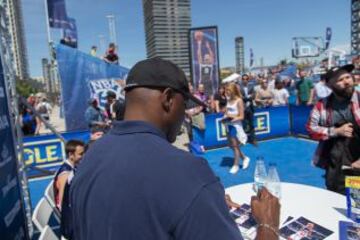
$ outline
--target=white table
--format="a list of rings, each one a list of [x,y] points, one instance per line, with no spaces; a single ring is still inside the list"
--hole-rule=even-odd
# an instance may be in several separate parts
[[[333,231],[334,233],[326,239],[339,239],[339,234],[338,223],[340,220],[345,221],[352,221],[346,217],[346,197],[342,195],[323,189],[300,184],[288,183],[281,183],[281,220],[280,225],[285,221],[288,216],[292,216],[295,218],[302,216]],[[245,203],[250,203],[251,196],[255,195],[252,183],[233,186],[226,189],[226,193],[230,195],[233,201],[240,204]]]

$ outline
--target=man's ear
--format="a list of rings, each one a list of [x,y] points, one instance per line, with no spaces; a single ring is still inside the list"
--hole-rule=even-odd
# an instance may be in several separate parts
[[[166,88],[162,93],[161,97],[162,105],[165,111],[168,112],[169,112],[173,104],[175,94],[174,90],[170,88]]]

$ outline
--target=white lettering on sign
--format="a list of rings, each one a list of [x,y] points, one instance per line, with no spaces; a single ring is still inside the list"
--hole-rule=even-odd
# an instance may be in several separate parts
[[[15,176],[12,180],[10,175],[7,176],[7,177],[7,183],[2,189],[3,197],[5,197],[12,188],[16,187],[17,181],[16,183],[16,178]]]
[[[108,91],[112,91],[116,94],[117,98],[124,98],[122,90],[123,89],[122,84],[126,84],[124,80],[111,78],[109,79],[105,79],[93,80],[89,81],[89,85],[91,98],[96,98],[98,101],[100,109],[104,109],[106,102],[106,96]]]
[[[21,209],[20,204],[20,200],[18,200],[12,208],[9,213],[5,215],[4,221],[6,225],[6,227],[9,227],[12,223],[17,215]]]
[[[4,92],[4,88],[2,87],[0,87],[0,98],[4,98],[5,96]]]
[[[0,168],[7,164],[8,162],[12,161],[12,156],[11,156],[9,151],[6,145],[3,145],[3,148],[1,152],[0,164]]]
[[[0,116],[0,130],[3,130],[9,127],[9,123],[6,115],[2,115],[4,116]]]
[[[21,240],[25,238],[25,234],[23,228],[19,229],[19,230],[16,235],[15,234],[14,240]]]

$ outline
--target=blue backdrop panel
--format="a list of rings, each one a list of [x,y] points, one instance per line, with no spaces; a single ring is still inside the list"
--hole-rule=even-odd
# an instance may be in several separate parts
[[[312,109],[312,106],[300,106],[292,105],[290,106],[291,112],[291,119],[292,133],[296,135],[300,134],[303,135],[308,135],[308,133],[306,129],[306,124],[309,117],[310,113]]]
[[[289,108],[286,106],[282,107],[274,107],[268,108],[256,109],[254,116],[254,124],[256,136],[259,140],[263,139],[276,137],[285,136],[289,135],[290,131]],[[193,128],[194,137],[194,141],[202,145],[206,148],[211,148],[223,146],[227,144],[226,132],[226,128],[221,122],[222,114],[207,114],[205,118],[206,124],[206,128],[203,132],[196,128]]]
[[[5,84],[1,58],[0,59],[0,137],[0,195],[0,239],[26,239],[28,235],[26,225],[26,221],[21,193],[21,189],[18,177],[17,168],[17,158],[14,146],[14,138],[10,121],[10,113],[8,107],[6,88]]]
[[[35,168],[38,168],[49,171],[56,171],[65,159],[65,146],[57,136],[53,134],[31,137],[24,138],[24,160],[27,167],[27,171],[28,177],[33,177],[43,173]],[[62,133],[62,135],[66,141],[73,139],[81,140],[86,143],[90,140],[90,135],[88,131],[83,131],[81,132],[72,132]]]
[[[254,119],[254,125],[256,137],[258,140],[277,137],[286,136],[290,134],[290,129],[289,108],[286,106],[279,107],[261,108],[255,110]]]
[[[204,131],[200,131],[199,129],[194,127],[193,129],[193,133],[194,141],[202,145],[206,148],[211,148],[221,146],[226,144],[227,143],[226,132],[225,126],[220,122],[221,118],[222,118],[223,114],[207,114],[205,117],[206,128]]]
[[[84,114],[88,105],[88,101],[90,97],[94,97],[98,99],[102,107],[105,102],[105,98],[107,90],[112,90],[120,95],[121,91],[121,87],[117,82],[125,79],[129,70],[119,65],[109,64],[98,58],[93,57],[77,50],[63,45],[58,45],[56,48],[57,59],[61,81],[62,94],[62,98],[67,131],[80,130],[84,130],[88,127],[85,121]]]

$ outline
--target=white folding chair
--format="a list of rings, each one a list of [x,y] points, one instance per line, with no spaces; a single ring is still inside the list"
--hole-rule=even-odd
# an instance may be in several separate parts
[[[34,224],[40,232],[44,232],[43,231],[46,225],[49,225],[49,221],[54,211],[53,210],[48,201],[43,197],[39,202],[35,208],[32,216],[32,220]],[[54,214],[55,219],[58,225],[60,225],[60,221],[58,217]]]
[[[56,207],[55,204],[55,199],[53,187],[53,179],[48,185],[46,188],[45,192],[45,196],[46,198],[49,202],[49,203],[52,207]]]
[[[48,201],[50,205],[53,209],[58,218],[60,218],[60,213],[56,206],[55,202],[55,198],[53,184],[53,179],[49,184],[45,190],[45,197],[47,201]]]
[[[52,230],[50,226],[46,225],[41,233],[41,236],[40,234],[39,240],[59,240],[59,239],[56,235]]]

